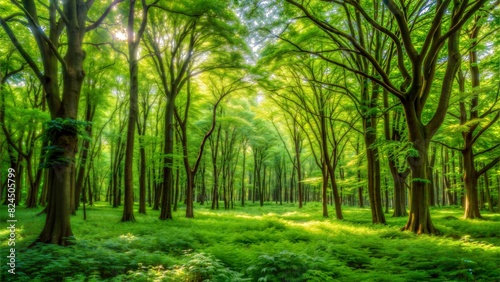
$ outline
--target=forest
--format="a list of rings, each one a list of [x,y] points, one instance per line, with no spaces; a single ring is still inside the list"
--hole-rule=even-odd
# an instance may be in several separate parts
[[[0,196],[0,281],[500,281],[500,0],[184,0],[5,0],[0,3]]]

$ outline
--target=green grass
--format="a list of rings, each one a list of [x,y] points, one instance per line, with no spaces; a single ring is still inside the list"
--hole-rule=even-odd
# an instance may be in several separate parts
[[[47,245],[26,249],[43,228],[44,216],[35,216],[41,209],[17,208],[16,277],[7,273],[6,257],[9,253],[6,239],[1,240],[1,281],[260,281],[344,281],[500,281],[500,215],[484,213],[485,220],[461,220],[462,210],[458,208],[433,208],[431,212],[434,224],[443,234],[439,236],[417,236],[412,233],[398,231],[406,223],[406,218],[393,218],[386,214],[388,225],[371,225],[370,209],[343,207],[345,220],[322,219],[319,204],[310,202],[300,211],[295,205],[267,203],[263,208],[251,204],[231,210],[211,210],[206,206],[195,206],[195,219],[185,219],[182,206],[171,221],[159,221],[159,212],[148,210],[148,215],[136,214],[137,223],[120,223],[122,208],[114,209],[102,202],[87,208],[88,220],[83,222],[81,210],[72,219],[72,227],[78,243],[66,248]],[[0,209],[0,220],[6,224],[6,206]],[[9,231],[4,227],[0,231],[0,238],[8,238]]]

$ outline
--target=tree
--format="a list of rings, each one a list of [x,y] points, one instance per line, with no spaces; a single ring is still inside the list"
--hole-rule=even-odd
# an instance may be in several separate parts
[[[136,221],[133,212],[133,159],[135,135],[138,117],[138,93],[139,89],[138,74],[138,50],[139,44],[146,27],[148,11],[151,6],[156,4],[159,0],[148,6],[145,0],[141,0],[142,8],[142,16],[140,26],[138,31],[134,34],[135,10],[136,0],[130,0],[127,28],[128,58],[129,65],[130,93],[130,101],[127,131],[127,139],[126,143],[124,181],[125,187],[124,210],[121,221]]]
[[[395,64],[403,79],[394,80],[379,64],[374,53],[364,48],[359,39],[346,32],[346,27],[340,23],[332,21],[326,13],[319,13],[333,5],[337,6],[339,2],[322,3],[288,0],[285,1],[300,11],[304,20],[314,24],[337,45],[339,52],[354,53],[365,58],[368,63],[372,65],[375,70],[374,74],[361,72],[339,60],[327,57],[319,50],[304,50],[297,44],[292,44],[295,49],[308,52],[334,65],[340,66],[349,71],[370,79],[396,97],[402,104],[409,134],[409,140],[415,152],[407,158],[412,174],[411,202],[409,220],[402,230],[408,230],[419,234],[437,232],[432,223],[428,205],[428,192],[426,186],[428,182],[428,154],[430,141],[444,120],[452,91],[453,79],[458,69],[459,61],[459,37],[463,26],[487,1],[481,0],[470,3],[466,1],[458,2],[446,1],[420,1],[416,3],[397,3],[391,0],[384,0],[385,9],[393,18],[394,24],[389,28],[384,27],[373,15],[374,11],[365,8],[357,1],[343,1],[361,15],[362,24],[370,25],[379,33],[386,35],[392,43],[396,51]],[[442,50],[446,59],[446,68],[440,87],[435,84],[436,67]],[[438,103],[434,108],[434,114],[424,120],[422,115],[431,93],[437,96]],[[422,34],[422,30],[415,28],[417,21],[425,21],[425,25],[418,23],[427,30],[419,37],[411,35]]]
[[[154,5],[165,13],[152,15],[150,26],[146,32],[146,47],[152,56],[156,71],[160,78],[163,91],[167,99],[166,110],[165,114],[163,180],[162,207],[160,219],[171,219],[171,196],[173,179],[172,173],[174,146],[173,138],[174,128],[173,124],[176,98],[185,86],[189,79],[209,70],[235,67],[234,62],[238,62],[241,56],[230,47],[235,46],[243,47],[243,41],[233,34],[245,34],[244,30],[239,24],[232,10],[227,8],[226,2],[197,3],[179,3],[175,2],[168,6]],[[218,55],[219,61],[210,61],[208,65],[203,56]],[[225,22],[230,22],[234,24],[230,30]]]
[[[35,74],[44,88],[54,128],[49,136],[49,141],[53,148],[52,153],[46,161],[49,168],[49,204],[47,208],[47,215],[44,228],[36,242],[50,243],[61,245],[68,245],[73,235],[70,222],[71,204],[71,192],[75,184],[72,161],[75,157],[77,146],[77,123],[69,121],[76,119],[81,88],[85,74],[83,67],[85,53],[82,48],[84,36],[89,31],[98,27],[119,0],[115,0],[93,23],[87,26],[87,19],[94,15],[89,13],[95,1],[71,0],[65,1],[61,8],[58,2],[52,0],[48,6],[42,5],[37,5],[34,0],[26,0],[21,4],[16,1],[12,2],[19,10],[24,18],[37,44],[42,63],[43,71],[32,57],[27,53],[8,23],[19,17],[19,13],[0,19],[0,23],[14,45]],[[66,47],[64,57],[59,51],[60,37],[64,29],[66,37]],[[41,21],[45,21],[45,16],[39,16],[39,6],[48,8],[48,23],[43,23],[48,29],[42,28]],[[62,94],[59,88],[58,68],[60,64],[62,73]]]
[[[208,80],[211,81],[210,86],[212,95],[215,96],[215,101],[212,107],[211,120],[208,131],[204,135],[199,146],[197,156],[193,165],[190,164],[189,160],[188,141],[187,126],[192,96],[191,91],[190,80],[188,80],[186,92],[186,102],[183,115],[181,116],[176,107],[175,110],[175,116],[180,128],[180,138],[182,146],[183,156],[183,162],[186,174],[187,181],[186,190],[186,218],[194,218],[193,206],[194,200],[194,178],[201,164],[206,143],[216,128],[216,122],[218,106],[225,97],[234,92],[247,87],[243,77],[232,79],[227,73],[220,75],[209,76]],[[228,83],[225,77],[229,77],[230,81]]]

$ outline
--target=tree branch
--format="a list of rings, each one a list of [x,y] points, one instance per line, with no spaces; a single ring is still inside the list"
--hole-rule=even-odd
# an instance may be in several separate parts
[[[12,42],[15,47],[19,52],[24,59],[28,64],[35,74],[41,83],[44,81],[44,76],[34,61],[26,51],[20,43],[10,27],[8,25],[5,20],[1,17],[0,18],[0,23]]]
[[[496,158],[491,161],[491,162],[484,166],[481,170],[477,171],[477,177],[481,176],[483,174],[497,164],[500,160],[500,156],[497,156]]]
[[[415,49],[410,36],[410,31],[404,16],[401,10],[396,5],[393,0],[383,0],[383,4],[384,3],[395,18],[401,33],[402,40],[408,55],[413,64],[415,63],[418,57],[418,53]]]
[[[497,112],[497,113],[495,116],[488,124],[481,128],[481,129],[473,138],[471,144],[474,144],[486,130],[488,130],[492,125],[496,123],[496,122],[500,117],[500,108]]]
[[[500,143],[497,144],[489,148],[479,152],[475,154],[474,155],[474,156],[478,156],[489,152],[499,147],[500,145]]]
[[[61,18],[64,22],[67,25],[71,24],[70,23],[68,19],[62,10],[61,10],[59,5],[58,4],[58,0],[50,0],[56,9],[59,14]]]
[[[125,1],[123,0],[114,0],[107,8],[104,12],[99,18],[99,19],[91,24],[85,28],[87,32],[96,28],[102,23],[114,6],[115,6],[119,3]],[[94,1],[95,0],[89,0],[87,6],[92,5]]]
[[[440,142],[442,141],[431,140],[431,142],[439,144],[450,149],[458,151],[461,151],[462,149],[450,146],[450,145]]]

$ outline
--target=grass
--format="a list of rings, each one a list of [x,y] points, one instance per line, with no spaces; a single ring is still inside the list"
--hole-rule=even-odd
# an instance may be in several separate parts
[[[41,209],[18,208],[16,212],[16,276],[7,273],[6,257],[9,253],[6,239],[2,240],[0,247],[1,261],[1,281],[500,281],[500,215],[484,213],[485,220],[461,220],[462,210],[456,207],[431,209],[433,222],[443,235],[438,236],[416,235],[398,230],[406,223],[406,218],[393,218],[386,214],[388,225],[372,225],[369,209],[343,207],[345,221],[321,218],[320,204],[310,202],[301,210],[290,204],[278,205],[267,202],[263,208],[252,204],[232,210],[211,210],[206,206],[195,206],[195,219],[185,219],[182,205],[172,221],[159,221],[159,212],[148,210],[148,215],[136,214],[137,223],[120,223],[122,209],[113,209],[105,203],[98,203],[87,209],[88,220],[83,221],[81,210],[72,219],[73,231],[77,239],[77,244],[65,248],[47,245],[26,249],[43,228],[44,216],[35,216]],[[6,206],[0,209],[0,220],[6,223]],[[0,231],[0,238],[8,238],[9,230],[3,227]]]

